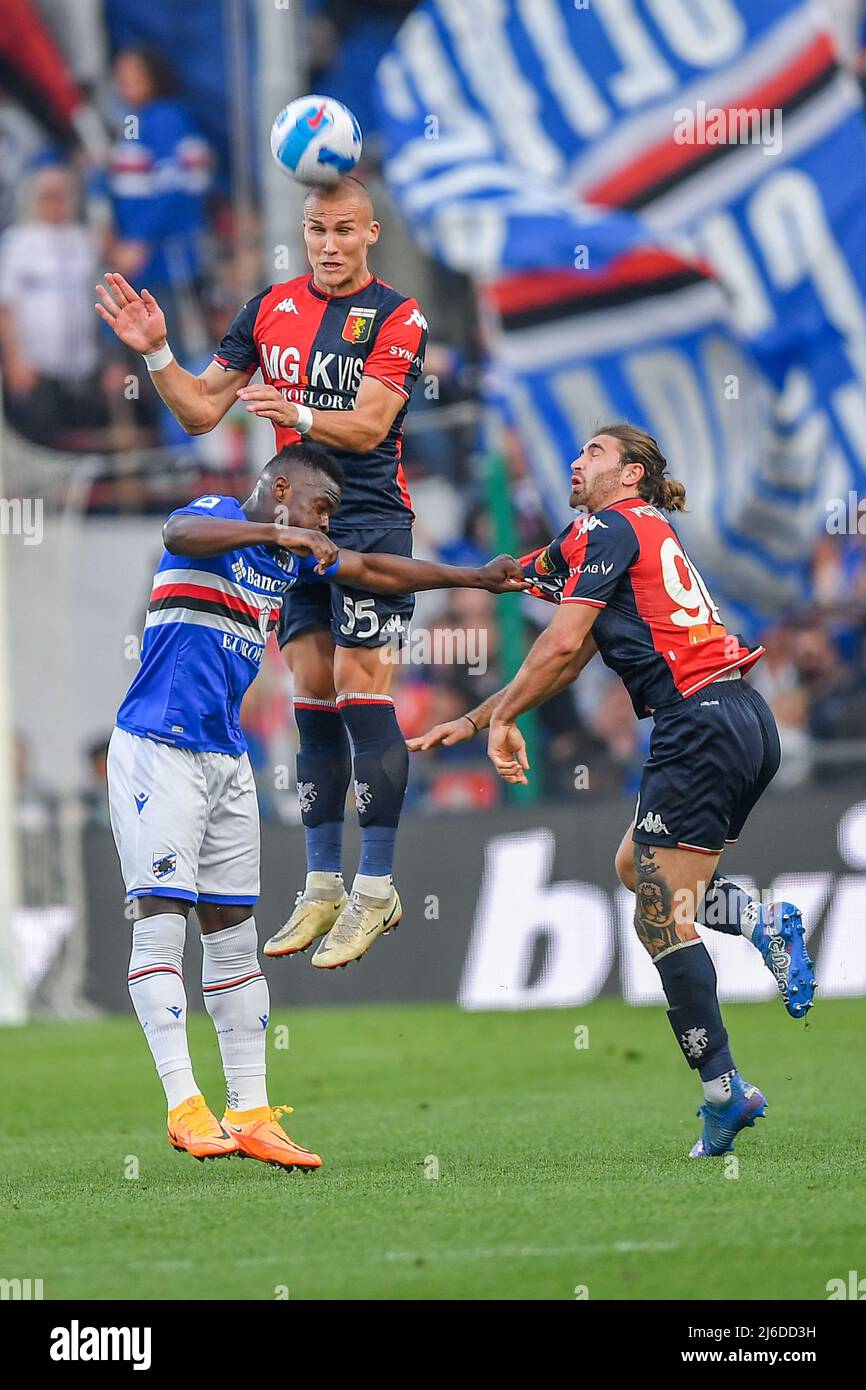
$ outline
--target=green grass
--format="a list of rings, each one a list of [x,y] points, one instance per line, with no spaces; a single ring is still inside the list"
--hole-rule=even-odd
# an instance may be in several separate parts
[[[468,1015],[448,1006],[295,1011],[272,1019],[290,1026],[290,1050],[270,1050],[271,1100],[295,1103],[288,1132],[326,1157],[323,1169],[309,1177],[233,1160],[202,1164],[171,1150],[165,1139],[163,1097],[133,1017],[82,1024],[38,1024],[0,1031],[0,1072],[6,1079],[0,1150],[0,1277],[43,1277],[45,1298],[272,1298],[282,1284],[293,1299],[574,1298],[575,1285],[587,1285],[591,1298],[825,1298],[828,1279],[866,1268],[862,1121],[866,1088],[861,1062],[866,1000],[820,1002],[808,1030],[788,1019],[778,1003],[728,1008],[725,1015],[740,1066],[769,1095],[769,1117],[739,1141],[739,1178],[725,1177],[725,1160],[689,1162],[700,1090],[677,1054],[663,1012],[603,1000],[581,1010]],[[215,1109],[221,1101],[221,1076],[212,1026],[203,1015],[191,1021],[191,1043],[198,1079]],[[574,1049],[577,1023],[589,1025],[589,1049]],[[439,1179],[424,1177],[427,1155],[439,1160]],[[140,1162],[136,1181],[123,1176],[129,1154]]]

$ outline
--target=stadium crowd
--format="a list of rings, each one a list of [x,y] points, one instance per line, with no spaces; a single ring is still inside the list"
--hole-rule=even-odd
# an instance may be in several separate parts
[[[182,70],[174,70],[168,54],[123,27],[123,5],[105,2],[111,52],[80,40],[100,26],[83,24],[77,42],[61,21],[62,6],[10,0],[6,23],[25,10],[47,27],[97,118],[105,140],[75,138],[74,123],[48,115],[32,94],[10,88],[0,59],[0,351],[5,415],[12,430],[41,449],[106,458],[89,494],[91,511],[161,513],[206,490],[244,496],[250,483],[244,413],[231,414],[213,436],[188,439],[159,403],[140,369],[93,314],[93,284],[106,265],[151,289],[165,310],[177,356],[192,369],[203,367],[250,283],[267,283],[267,270],[254,263],[255,219],[239,227],[225,151],[194,114]],[[417,516],[416,553],[469,564],[502,547],[487,506],[490,447],[476,404],[484,357],[468,287],[408,246],[401,251],[420,302],[437,306],[425,369],[409,410],[404,464]],[[781,726],[786,756],[776,787],[785,790],[808,778],[840,775],[866,724],[866,537],[826,535],[815,546],[809,609],[788,613],[762,635],[768,653],[753,675]],[[595,791],[634,789],[649,731],[633,719],[622,685],[595,662],[576,687],[543,706],[536,715],[539,788],[545,797],[570,799],[579,785]],[[464,663],[400,662],[397,711],[407,737],[460,714],[505,682],[496,599],[474,591],[421,597],[414,626],[474,654]],[[386,218],[390,215],[375,163],[375,115],[370,103],[370,74],[414,0],[306,0],[309,87],[339,96],[357,113],[368,136],[363,174]],[[243,710],[264,813],[289,819],[298,815],[287,769],[293,766],[290,676],[273,649]],[[414,759],[408,803],[420,809],[491,806],[505,793],[477,741]],[[514,507],[510,549],[526,554],[551,535],[517,441],[506,433],[498,439]],[[101,745],[89,749],[88,815],[101,818]],[[147,468],[120,474],[111,461],[136,450],[146,450]],[[522,606],[527,640],[541,616],[537,602],[514,599]],[[100,11],[98,0],[86,0],[81,13]]]

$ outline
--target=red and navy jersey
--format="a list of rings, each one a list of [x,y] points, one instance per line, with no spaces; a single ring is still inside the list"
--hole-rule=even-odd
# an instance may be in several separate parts
[[[331,527],[337,531],[341,520],[354,529],[411,526],[414,517],[401,463],[403,421],[412,387],[422,371],[428,325],[416,302],[373,276],[360,289],[344,295],[329,295],[317,288],[309,275],[271,286],[250,300],[234,319],[213,358],[223,368],[251,373],[260,368],[264,382],[277,388],[289,400],[322,410],[350,410],[364,377],[376,378],[402,398],[403,404],[383,442],[368,453],[351,453],[331,447],[344,468],[346,479],[341,505]],[[277,448],[297,442],[300,437],[294,429],[276,428]]]
[[[751,666],[765,652],[763,647],[748,649],[738,636],[728,633],[700,574],[689,559],[673,527],[662,512],[639,498],[627,499],[573,521],[554,541],[520,560],[525,576],[533,582],[529,592],[553,602],[588,604],[600,611],[591,631],[604,663],[623,679],[638,718],[688,697],[721,675]]]

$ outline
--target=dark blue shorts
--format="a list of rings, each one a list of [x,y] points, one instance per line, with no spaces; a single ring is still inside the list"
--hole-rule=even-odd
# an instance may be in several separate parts
[[[779,736],[773,716],[763,697],[743,679],[736,681],[716,681],[680,703],[655,711],[649,759],[643,771],[632,839],[639,843],[681,848],[714,854],[737,840],[749,815],[779,768],[781,757]]]
[[[336,582],[299,582],[284,599],[277,639],[281,648],[290,640],[312,629],[330,628],[335,645],[343,647],[377,647],[404,634],[415,608],[415,594],[401,596],[376,594],[363,590],[343,587]],[[366,553],[380,553],[412,557],[412,532],[410,527],[379,529],[354,529],[342,526],[331,530],[330,535],[338,546]]]

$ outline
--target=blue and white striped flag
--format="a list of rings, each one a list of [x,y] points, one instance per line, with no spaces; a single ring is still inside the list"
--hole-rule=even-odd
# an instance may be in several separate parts
[[[560,526],[567,507],[568,464],[595,425],[626,417],[655,434],[690,496],[683,535],[715,590],[757,621],[803,594],[808,558],[833,498],[866,485],[866,132],[859,86],[837,64],[833,44],[808,0],[436,0],[429,0],[407,20],[376,73],[387,180],[414,234],[433,255],[475,278],[493,358],[554,526]]]

